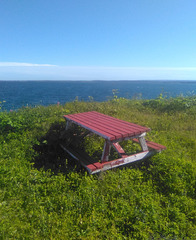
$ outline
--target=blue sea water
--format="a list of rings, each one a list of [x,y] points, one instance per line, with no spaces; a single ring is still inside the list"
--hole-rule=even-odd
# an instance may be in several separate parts
[[[3,106],[3,110],[16,110],[24,106],[31,106],[56,104],[59,102],[62,104],[76,99],[80,100],[89,101],[90,97],[97,101],[105,101],[112,98],[113,94],[113,89],[118,89],[118,97],[133,98],[140,97],[144,99],[153,99],[158,97],[162,93],[168,97],[174,97],[183,94],[184,96],[189,95],[196,95],[196,81],[0,81],[0,102],[4,101]]]

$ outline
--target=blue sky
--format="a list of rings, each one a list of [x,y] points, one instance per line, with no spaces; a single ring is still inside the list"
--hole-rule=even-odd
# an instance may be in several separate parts
[[[0,0],[0,80],[122,80],[196,80],[196,0],[101,0],[97,1],[91,0],[29,0]]]

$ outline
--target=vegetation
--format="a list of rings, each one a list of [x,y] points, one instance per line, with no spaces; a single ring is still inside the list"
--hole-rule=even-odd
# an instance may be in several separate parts
[[[196,239],[196,96],[188,97],[181,97],[167,99],[160,95],[159,99],[149,100],[136,99],[130,100],[116,97],[106,102],[98,103],[93,101],[85,102],[76,101],[62,105],[44,107],[40,106],[33,108],[27,107],[11,112],[0,112],[0,239]],[[153,130],[148,134],[148,139],[167,146],[166,150],[145,161],[134,164],[127,168],[117,169],[90,176],[65,154],[59,146],[60,136],[66,125],[62,115],[93,110],[132,122],[149,127]],[[101,140],[90,141],[86,137],[85,147],[89,153],[96,152],[101,148]]]

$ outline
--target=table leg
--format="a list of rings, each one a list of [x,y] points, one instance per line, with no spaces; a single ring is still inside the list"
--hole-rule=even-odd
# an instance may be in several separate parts
[[[104,149],[102,155],[101,162],[105,162],[109,160],[109,156],[111,147],[111,143],[110,142],[106,140],[104,145]]]
[[[139,136],[139,141],[143,152],[144,151],[148,151],[148,147],[146,143],[146,141],[144,137],[145,136],[141,136],[140,138]]]
[[[66,128],[65,129],[66,131],[71,127],[72,123],[70,120],[66,120]]]

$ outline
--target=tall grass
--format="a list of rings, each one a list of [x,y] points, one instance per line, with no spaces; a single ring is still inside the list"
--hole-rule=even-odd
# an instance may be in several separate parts
[[[55,105],[47,107],[40,106],[33,108],[23,108],[15,112],[0,112],[0,239],[7,239],[196,239],[196,96],[165,99],[160,95],[156,100],[131,100],[115,97],[111,101],[99,103],[94,101],[84,102],[76,101],[62,105]],[[145,161],[126,168],[112,170],[90,177],[75,161],[65,154],[59,146],[60,136],[65,126],[65,122],[62,116],[66,114],[82,112],[91,110],[98,111],[131,122],[150,127],[152,131],[148,134],[148,139],[167,146],[167,150]],[[86,139],[85,146],[89,152],[98,151],[101,143],[97,139],[93,142]]]

